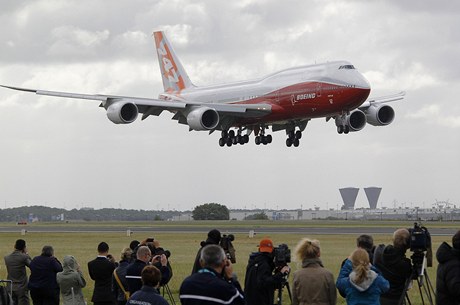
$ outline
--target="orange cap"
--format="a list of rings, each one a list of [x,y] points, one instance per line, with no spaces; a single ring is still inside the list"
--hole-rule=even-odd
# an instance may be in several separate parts
[[[260,241],[259,247],[259,251],[261,252],[265,252],[272,253],[273,251],[273,243],[271,239],[265,238]]]

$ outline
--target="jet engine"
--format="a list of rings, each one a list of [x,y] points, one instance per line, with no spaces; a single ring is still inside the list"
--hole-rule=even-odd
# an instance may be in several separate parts
[[[369,107],[364,111],[366,115],[367,121],[370,124],[374,126],[382,126],[390,124],[394,120],[395,114],[395,113],[392,107],[388,105],[382,104],[374,104]]]
[[[111,104],[107,109],[107,116],[113,123],[118,124],[127,124],[131,123],[137,119],[138,113],[138,109],[135,103],[121,100]]]
[[[219,116],[218,112],[214,109],[207,107],[200,107],[192,110],[188,113],[187,118],[187,123],[192,129],[197,131],[204,130],[212,130],[216,128],[219,122]]]
[[[366,123],[366,117],[365,113],[358,109],[357,109],[345,116],[340,116],[336,117],[335,122],[339,133],[348,133],[348,131],[359,131],[364,128],[364,127]]]

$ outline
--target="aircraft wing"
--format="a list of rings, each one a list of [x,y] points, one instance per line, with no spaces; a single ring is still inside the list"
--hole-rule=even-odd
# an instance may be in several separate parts
[[[40,90],[0,85],[2,87],[10,89],[34,93],[38,95],[42,95],[59,97],[102,101],[100,107],[108,108],[112,103],[120,101],[136,104],[139,113],[143,114],[142,119],[146,118],[150,115],[160,115],[163,110],[176,111],[187,111],[194,108],[205,107],[211,108],[215,110],[224,117],[226,116],[237,117],[261,117],[271,113],[271,104],[236,104],[214,103],[204,103],[181,100],[167,100],[147,98],[120,96],[97,94],[94,95],[86,94]],[[178,119],[181,124],[182,122],[180,119]]]
[[[358,107],[360,109],[367,108],[374,104],[386,103],[400,100],[404,99],[404,97],[406,93],[403,91],[396,94],[385,96],[374,98],[370,98],[363,103],[362,105]]]

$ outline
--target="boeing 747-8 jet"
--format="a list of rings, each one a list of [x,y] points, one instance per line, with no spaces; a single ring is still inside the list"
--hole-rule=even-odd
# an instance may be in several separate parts
[[[143,120],[152,115],[158,116],[165,110],[174,113],[173,119],[182,124],[188,125],[190,130],[213,132],[217,130],[221,132],[219,146],[229,146],[248,143],[251,133],[255,133],[255,143],[265,145],[272,142],[272,136],[266,132],[271,125],[272,131],[285,130],[287,135],[286,145],[297,147],[308,122],[315,118],[334,119],[338,134],[345,134],[363,129],[366,123],[376,126],[388,125],[393,121],[395,114],[393,108],[385,103],[403,99],[404,93],[368,100],[371,89],[369,83],[362,74],[358,72],[350,62],[338,61],[291,68],[279,71],[259,79],[219,85],[197,87],[193,84],[176,55],[170,43],[162,31],[153,32],[163,82],[164,90],[157,99],[98,94],[93,95],[40,90],[6,86],[2,87],[44,95],[69,98],[96,100],[101,102],[100,106],[106,109],[109,120],[116,124],[128,124],[134,122],[140,112]]]

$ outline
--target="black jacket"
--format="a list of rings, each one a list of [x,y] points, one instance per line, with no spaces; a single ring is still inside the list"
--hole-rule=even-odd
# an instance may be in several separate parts
[[[49,256],[41,255],[33,258],[30,264],[31,275],[30,276],[28,285],[30,289],[38,288],[39,289],[59,289],[56,278],[56,274],[63,270],[61,263],[53,256]]]
[[[142,270],[147,264],[143,261],[137,259],[127,267],[126,274],[126,278],[130,294],[132,295],[135,292],[141,289],[142,285],[141,274]],[[168,266],[162,266],[161,263],[154,264],[154,266],[158,268],[161,273],[161,277],[160,286],[162,286],[168,283],[171,277],[171,272]]]
[[[221,275],[216,273],[213,269],[205,268],[206,269],[201,269],[196,273],[188,277],[182,282],[179,293],[180,300],[182,305],[214,305],[218,304],[237,305],[244,305],[245,302],[241,288],[238,282],[233,280],[229,281],[225,280]]]
[[[116,302],[112,292],[112,278],[113,272],[116,267],[115,264],[110,261],[104,257],[98,257],[88,263],[88,268],[89,274],[91,279],[95,281],[93,293],[91,301],[94,302]]]
[[[246,270],[244,291],[247,305],[270,305],[274,304],[274,295],[275,289],[279,288],[283,280],[283,275],[280,273],[273,274],[275,267],[272,256],[267,253],[256,252],[251,254],[248,263]]]
[[[390,288],[388,292],[381,295],[381,299],[399,300],[404,292],[406,281],[407,279],[412,277],[412,264],[410,259],[406,258],[405,254],[405,250],[396,248],[392,245],[388,245],[381,250],[381,245],[377,248],[374,254],[374,266],[380,271],[384,278],[388,280],[390,284]]]
[[[154,287],[142,286],[141,289],[132,295],[127,303],[129,305],[137,305],[141,304],[146,305],[168,305],[168,303],[158,292]]]
[[[460,304],[460,250],[452,248],[448,243],[443,242],[438,249],[436,255],[439,264],[437,269],[436,288],[436,305],[456,305]]]

